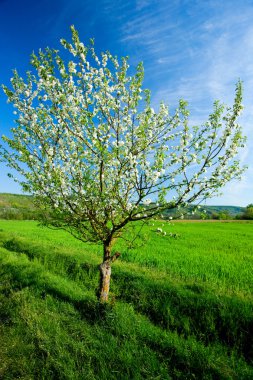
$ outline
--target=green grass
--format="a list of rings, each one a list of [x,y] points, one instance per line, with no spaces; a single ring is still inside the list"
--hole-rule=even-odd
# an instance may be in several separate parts
[[[97,303],[95,293],[98,282],[98,265],[101,260],[102,246],[83,244],[64,232],[40,228],[34,221],[0,221],[0,334],[1,338],[0,353],[0,378],[5,380],[14,379],[136,379],[253,379],[253,298],[252,294],[253,238],[253,223],[166,223],[155,221],[153,226],[146,226],[143,232],[148,238],[145,245],[128,251],[123,240],[119,240],[114,248],[121,251],[121,257],[113,266],[110,303],[105,308]],[[166,237],[156,232],[158,226],[168,233]],[[176,234],[177,238],[170,237],[169,233]]]
[[[252,223],[221,223],[217,222],[196,224],[196,223],[164,223],[156,221],[151,228],[152,232],[152,237],[141,250],[137,249],[129,251],[124,251],[124,247],[121,243],[120,251],[124,252],[123,258],[127,261],[158,268],[166,272],[167,276],[174,278],[179,278],[185,281],[189,281],[199,282],[203,285],[207,284],[218,291],[242,292],[244,294],[252,294],[253,288],[253,282],[251,276],[253,265],[253,227]],[[166,237],[162,237],[156,233],[157,226],[161,228],[167,233]],[[168,236],[170,232],[180,234],[180,238],[174,239]]]

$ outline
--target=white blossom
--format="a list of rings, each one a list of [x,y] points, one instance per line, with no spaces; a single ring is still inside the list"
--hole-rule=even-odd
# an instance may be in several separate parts
[[[4,88],[7,97],[14,106],[17,126],[12,129],[12,137],[3,137],[10,150],[1,147],[2,157],[10,167],[19,171],[23,177],[22,182],[38,199],[38,203],[43,207],[52,209],[53,221],[77,234],[80,239],[96,242],[105,242],[121,236],[122,231],[129,223],[159,215],[163,218],[162,212],[167,208],[172,209],[186,204],[197,203],[218,192],[219,188],[234,177],[238,179],[243,171],[236,159],[238,149],[244,145],[244,137],[236,120],[241,110],[241,83],[237,85],[234,106],[227,112],[217,101],[214,105],[214,110],[203,127],[190,127],[187,103],[181,100],[175,112],[170,114],[168,107],[163,103],[156,110],[146,91],[142,89],[144,70],[142,64],[138,65],[137,72],[129,76],[127,58],[119,60],[108,52],[97,55],[94,48],[81,43],[76,30],[72,27],[72,43],[62,40],[62,44],[70,58],[66,66],[56,50],[41,51],[37,56],[33,53],[34,76],[23,79],[15,72],[11,82],[12,89]],[[57,67],[56,71],[49,69],[51,65]],[[178,208],[177,219],[181,215]]]

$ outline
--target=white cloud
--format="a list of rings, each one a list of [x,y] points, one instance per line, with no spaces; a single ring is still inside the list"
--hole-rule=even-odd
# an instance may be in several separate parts
[[[146,81],[153,90],[153,102],[155,107],[162,100],[175,107],[180,97],[189,101],[194,124],[204,122],[207,118],[212,109],[212,104],[215,99],[219,99],[229,105],[233,103],[236,82],[240,78],[244,83],[244,92],[243,101],[245,108],[240,122],[248,138],[247,148],[240,155],[241,162],[249,164],[250,169],[246,172],[243,180],[226,187],[224,195],[220,200],[226,204],[247,204],[253,201],[253,140],[252,132],[253,116],[253,31],[252,23],[253,15],[253,4],[246,1],[238,5],[235,1],[222,3],[214,1],[210,3],[196,2],[195,6],[189,7],[184,18],[179,14],[177,3],[173,1],[166,3],[162,2],[160,7],[157,2],[152,9],[146,8],[140,13],[134,14],[121,30],[121,39],[124,44],[135,45],[136,55],[145,63]],[[238,12],[234,11],[237,6]]]

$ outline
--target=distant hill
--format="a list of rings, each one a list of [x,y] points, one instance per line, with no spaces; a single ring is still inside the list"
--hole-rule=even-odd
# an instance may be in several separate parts
[[[4,193],[0,193],[0,219],[37,219],[38,213],[34,205],[32,196],[26,195]],[[233,218],[237,217],[242,214],[245,210],[245,208],[237,206],[201,206],[199,210],[193,215],[190,214],[193,208],[191,205],[188,209],[182,209],[181,213],[190,213],[184,217],[187,219],[200,219],[206,216],[209,219],[213,218],[220,219]],[[166,210],[163,214],[166,219],[170,217],[176,216],[179,212],[176,210]]]
[[[5,219],[37,219],[37,211],[33,203],[32,196],[26,195],[14,194],[4,193],[0,193],[0,218]]]
[[[32,204],[32,196],[26,195],[16,194],[4,193],[0,193],[0,206],[1,210],[3,208],[31,208]]]
[[[203,206],[204,209],[206,209],[207,214],[211,214],[218,213],[222,212],[227,211],[230,215],[235,217],[236,216],[239,214],[243,213],[245,210],[245,208],[244,207],[236,206]]]
[[[185,214],[184,219],[232,219],[238,217],[245,211],[245,207],[235,206],[213,206],[201,205],[198,210],[196,210],[193,215],[192,212],[195,206],[190,206],[186,208],[182,208],[180,212],[177,209],[167,210],[163,213],[165,220],[171,216],[176,216],[180,213]]]

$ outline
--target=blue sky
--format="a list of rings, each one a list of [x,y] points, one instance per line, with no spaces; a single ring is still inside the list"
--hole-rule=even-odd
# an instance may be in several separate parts
[[[252,132],[253,116],[253,1],[241,0],[210,1],[206,0],[130,0],[40,0],[34,1],[26,0],[18,1],[0,0],[0,32],[1,60],[0,83],[8,84],[14,67],[22,74],[29,69],[29,58],[31,53],[47,46],[60,49],[59,38],[70,38],[70,25],[74,24],[78,31],[81,39],[85,44],[91,36],[95,38],[96,50],[108,50],[119,56],[129,55],[131,65],[136,66],[139,61],[144,61],[145,75],[144,87],[151,88],[154,107],[162,100],[174,108],[181,97],[189,102],[193,123],[201,123],[205,122],[212,108],[213,100],[218,99],[231,105],[234,96],[235,84],[239,77],[244,83],[244,111],[240,121],[248,138],[247,148],[240,154],[241,162],[249,166],[242,181],[231,183],[223,189],[223,196],[209,200],[206,204],[245,205],[253,202],[253,136]],[[5,95],[0,92],[0,133],[8,134],[13,122],[12,107],[6,103]],[[7,169],[1,164],[0,192],[21,192],[18,186],[6,177]]]

